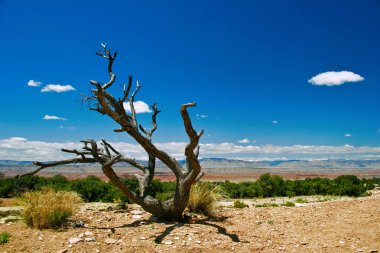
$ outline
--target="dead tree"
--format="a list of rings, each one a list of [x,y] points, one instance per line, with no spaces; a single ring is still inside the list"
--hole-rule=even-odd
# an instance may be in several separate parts
[[[82,141],[84,147],[80,150],[72,149],[74,150],[62,149],[62,151],[76,155],[76,158],[54,162],[43,163],[41,162],[33,162],[39,168],[29,174],[34,174],[45,168],[74,163],[97,163],[101,164],[103,172],[116,187],[129,199],[140,206],[145,210],[164,220],[181,220],[189,198],[190,188],[203,174],[198,160],[199,148],[199,140],[203,133],[203,130],[197,133],[194,129],[186,108],[196,106],[195,102],[181,105],[180,111],[189,140],[184,152],[186,159],[186,166],[181,166],[175,158],[170,156],[165,152],[157,148],[152,142],[152,136],[157,128],[157,116],[160,112],[156,104],[152,105],[152,126],[149,130],[138,124],[134,104],[135,97],[141,87],[137,80],[135,89],[130,95],[133,79],[130,74],[128,84],[124,84],[122,97],[117,99],[107,90],[115,83],[116,77],[112,69],[117,52],[113,52],[102,43],[102,49],[95,54],[108,61],[108,68],[109,80],[105,83],[91,80],[90,82],[93,87],[90,91],[92,95],[84,99],[96,102],[89,109],[108,116],[112,119],[121,127],[113,131],[118,132],[125,132],[129,135],[145,150],[148,155],[148,162],[146,166],[133,159],[122,154],[118,151],[109,143],[103,139],[99,143],[90,139]],[[173,198],[166,201],[158,200],[149,195],[148,189],[151,184],[155,174],[156,160],[157,158],[170,169],[174,174],[176,178],[176,190]],[[134,175],[139,183],[139,193],[133,192],[126,186],[113,169],[114,164],[125,162],[139,170],[140,173]],[[131,112],[127,113],[124,107],[124,103],[129,103]]]

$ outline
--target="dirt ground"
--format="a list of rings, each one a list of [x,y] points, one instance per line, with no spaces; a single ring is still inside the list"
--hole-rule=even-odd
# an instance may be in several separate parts
[[[27,228],[22,222],[0,224],[0,232],[6,231],[11,234],[10,241],[6,244],[0,245],[0,252],[136,252],[228,252],[232,251],[241,252],[374,252],[380,252],[380,194],[369,197],[352,199],[343,199],[292,207],[245,208],[239,209],[224,207],[217,211],[217,218],[209,219],[198,217],[186,224],[178,223],[162,223],[152,220],[150,214],[143,212],[136,206],[129,206],[127,211],[105,210],[104,204],[86,204],[72,220],[84,222],[85,228],[67,228],[56,230],[39,230]],[[69,244],[68,240],[76,237],[83,241]]]

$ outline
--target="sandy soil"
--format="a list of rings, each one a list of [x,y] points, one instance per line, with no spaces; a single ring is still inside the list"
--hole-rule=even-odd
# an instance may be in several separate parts
[[[27,228],[22,222],[0,224],[0,231],[8,231],[11,235],[11,240],[6,244],[0,246],[0,252],[193,252],[228,252],[233,251],[242,252],[380,252],[380,194],[371,197],[352,199],[343,199],[320,203],[309,204],[305,206],[291,207],[247,208],[242,209],[228,208],[220,208],[217,213],[218,218],[210,219],[194,218],[189,224],[173,223],[159,223],[150,219],[150,214],[144,212],[138,213],[138,206],[130,206],[127,211],[108,211],[93,204],[84,206],[82,211],[75,216],[73,220],[83,220],[86,228],[66,228],[58,230],[39,230]],[[67,243],[70,238],[81,236],[85,231],[81,241],[74,244]]]

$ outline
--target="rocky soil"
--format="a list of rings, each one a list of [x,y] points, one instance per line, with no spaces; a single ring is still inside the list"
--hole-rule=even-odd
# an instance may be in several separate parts
[[[39,230],[27,228],[22,221],[0,224],[0,232],[6,231],[11,234],[10,242],[0,245],[0,252],[143,252],[260,252],[380,252],[380,194],[375,194],[370,197],[351,199],[342,199],[325,202],[306,204],[294,207],[285,207],[249,208],[237,209],[229,207],[223,207],[218,210],[215,218],[196,217],[189,223],[163,223],[155,221],[151,216],[134,205],[128,206],[127,210],[113,210],[112,204],[93,203],[84,205],[79,213],[74,217],[70,226],[56,230]]]

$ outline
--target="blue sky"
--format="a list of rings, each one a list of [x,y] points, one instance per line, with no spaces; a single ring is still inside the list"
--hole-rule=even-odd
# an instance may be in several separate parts
[[[54,158],[51,149],[77,142],[85,138],[106,138],[112,142],[134,143],[131,139],[123,134],[112,133],[115,125],[111,120],[88,110],[86,105],[82,106],[81,94],[88,94],[90,79],[106,81],[106,62],[94,55],[102,41],[119,52],[114,68],[118,79],[113,91],[118,95],[118,85],[126,81],[130,73],[143,85],[137,99],[151,105],[156,101],[162,112],[158,118],[159,127],[154,137],[155,142],[167,147],[179,145],[187,140],[179,113],[180,104],[195,101],[199,105],[191,111],[195,128],[206,130],[202,140],[204,156],[215,156],[250,159],[271,158],[330,158],[355,157],[359,154],[363,157],[380,157],[380,99],[380,73],[380,36],[379,1],[179,1],[42,1],[0,0],[1,53],[0,62],[1,66],[0,85],[2,90],[0,126],[0,159],[31,159],[31,154],[43,160]],[[76,89],[62,92],[41,92],[50,84]],[[149,126],[150,113],[140,113],[140,121]],[[40,155],[38,145],[47,145],[47,150]],[[314,150],[310,154],[301,150]],[[293,152],[284,151],[286,146]]]

